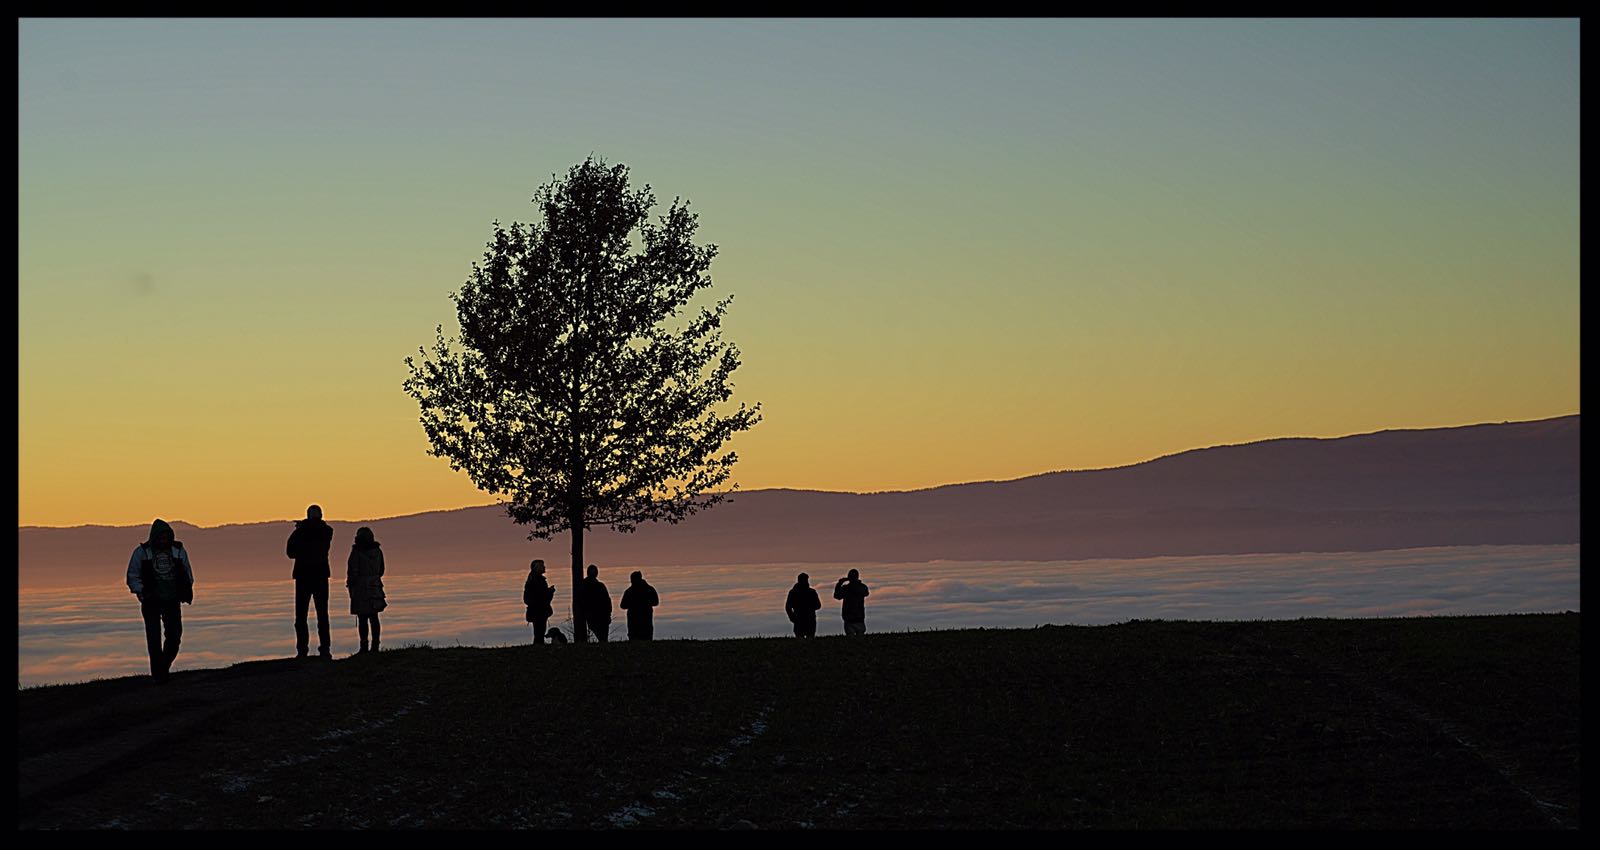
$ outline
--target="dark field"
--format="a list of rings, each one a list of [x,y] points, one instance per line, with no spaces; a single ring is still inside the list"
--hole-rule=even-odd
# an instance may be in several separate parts
[[[332,662],[252,662],[220,670],[179,671],[165,688],[138,677],[18,691],[20,828],[989,828],[1576,828],[1579,824],[1579,614],[1223,623],[1139,621],[1113,626],[879,634],[856,639],[749,639],[490,649],[400,649]]]

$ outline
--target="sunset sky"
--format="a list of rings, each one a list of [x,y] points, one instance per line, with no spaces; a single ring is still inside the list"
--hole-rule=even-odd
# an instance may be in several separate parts
[[[455,321],[449,296],[466,278],[496,220],[533,219],[532,192],[591,153],[625,165],[664,202],[681,195],[701,217],[700,239],[718,244],[714,293],[736,295],[724,332],[744,353],[734,398],[763,404],[764,422],[737,440],[739,485],[875,491],[1127,464],[1195,447],[1262,439],[1545,418],[1579,412],[1579,26],[1577,21],[653,20],[30,20],[19,22],[19,524],[147,523],[155,516],[207,525],[296,517],[315,501],[335,520],[372,518],[491,502],[427,448],[402,361]]]

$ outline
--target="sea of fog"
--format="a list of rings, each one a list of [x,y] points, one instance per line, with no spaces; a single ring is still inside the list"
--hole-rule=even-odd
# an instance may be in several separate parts
[[[646,577],[661,594],[654,625],[657,640],[791,635],[782,606],[797,572],[807,571],[825,604],[818,617],[818,636],[842,634],[838,602],[831,599],[832,584],[853,565],[872,590],[866,604],[868,633],[976,627],[1029,627],[1042,624],[1100,625],[1139,619],[1233,620],[1554,612],[1579,610],[1579,545],[1422,548],[1376,552],[1164,557],[1050,562],[960,562],[744,565],[646,568]],[[19,590],[19,685],[62,683],[148,672],[139,606],[115,574],[103,586]],[[384,577],[389,607],[381,616],[384,646],[501,646],[530,640],[520,597],[525,570],[444,575],[391,574]],[[208,582],[203,571],[197,573],[196,604],[184,607],[184,637],[175,670],[225,666],[238,661],[291,656],[294,650],[292,581]],[[340,658],[358,647],[355,617],[348,614],[348,598],[337,576],[331,589],[332,650]],[[558,590],[554,623],[569,627],[569,573],[557,567],[549,573]],[[602,569],[601,577],[617,601],[628,584],[628,567]],[[611,631],[614,640],[625,640],[624,612],[618,610]]]

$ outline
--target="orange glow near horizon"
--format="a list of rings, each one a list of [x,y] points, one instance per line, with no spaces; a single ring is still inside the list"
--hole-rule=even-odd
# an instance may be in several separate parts
[[[1190,449],[1249,441],[1547,418],[1579,412],[1580,274],[1579,26],[1575,20],[972,20],[642,21],[25,19],[19,23],[19,525],[146,524],[154,517],[210,525],[299,517],[315,501],[335,520],[368,519],[493,502],[427,450],[402,361],[456,321],[450,297],[480,258],[493,221],[530,221],[534,189],[593,152],[654,189],[658,214],[678,196],[700,217],[696,241],[718,245],[709,295],[735,295],[722,331],[742,351],[733,400],[762,404],[763,422],[735,441],[739,487],[879,491],[1126,465]],[[494,80],[584,81],[518,87]]]
[[[472,487],[463,474],[451,471],[445,461],[425,456],[416,446],[409,456],[384,454],[381,445],[331,441],[240,464],[230,459],[231,448],[220,444],[209,451],[179,451],[137,490],[104,495],[99,513],[87,509],[97,500],[65,494],[55,500],[34,497],[21,505],[19,526],[142,525],[156,517],[208,526],[299,518],[308,504],[319,503],[330,520],[355,521],[490,504],[496,501]],[[1151,451],[1115,453],[1117,434],[1102,433],[1104,450],[1097,457],[1084,450],[1079,456],[1093,459],[1041,465],[1033,460],[1040,447],[1025,441],[1036,436],[1019,432],[1007,448],[988,457],[944,458],[938,470],[922,460],[947,434],[899,444],[899,451],[890,452],[867,435],[846,447],[805,448],[767,465],[742,459],[736,479],[742,490],[777,488],[865,492],[915,489],[982,480],[1007,480],[1047,472],[1124,466],[1191,449],[1290,436],[1336,437],[1388,428],[1360,427],[1329,433],[1266,434],[1242,432],[1198,445],[1182,443],[1174,426],[1171,444]],[[1406,422],[1395,428],[1442,427],[1500,420],[1476,419],[1446,423]],[[124,472],[132,482],[149,470],[131,463]],[[819,465],[827,457],[839,463],[831,470]],[[237,470],[248,470],[254,480],[242,479]],[[109,453],[97,459],[108,464],[116,459]],[[859,471],[851,475],[851,462],[859,462]],[[753,433],[740,439],[753,444]],[[1142,435],[1159,440],[1159,432]],[[740,446],[742,458],[750,447]]]

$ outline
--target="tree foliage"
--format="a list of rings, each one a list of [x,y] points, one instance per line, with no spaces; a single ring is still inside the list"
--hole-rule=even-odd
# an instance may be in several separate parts
[[[502,496],[510,517],[531,527],[530,537],[547,539],[562,530],[606,526],[629,532],[642,522],[675,522],[718,502],[738,456],[724,447],[731,436],[759,422],[759,405],[727,410],[740,351],[720,336],[731,295],[699,308],[689,307],[692,297],[712,284],[708,271],[717,247],[693,243],[698,218],[677,198],[657,220],[650,217],[656,201],[649,187],[630,190],[627,167],[589,158],[537,191],[538,222],[495,227],[484,254],[454,298],[459,322],[459,340],[446,339],[441,325],[431,354],[419,348],[420,362],[408,356],[405,390],[417,400],[432,454],[446,458],[481,489]]]

